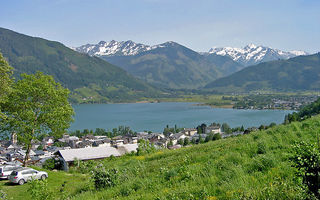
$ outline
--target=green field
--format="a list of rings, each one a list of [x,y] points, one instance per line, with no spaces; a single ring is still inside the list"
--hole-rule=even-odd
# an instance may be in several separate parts
[[[66,180],[66,191],[71,199],[301,199],[305,192],[299,186],[300,180],[295,175],[295,169],[291,167],[290,157],[292,146],[297,141],[315,142],[317,134],[320,130],[320,116],[316,116],[301,122],[294,122],[288,125],[280,125],[264,131],[258,131],[247,135],[224,139],[177,150],[162,150],[154,153],[141,156],[135,156],[129,155],[117,158],[111,158],[92,162],[80,163],[79,167],[73,167],[69,173],[61,172],[49,172],[48,184],[50,190],[54,191],[55,199],[60,199],[59,187]],[[116,169],[118,172],[114,180],[115,186],[96,191],[93,184],[89,177],[91,169],[97,165],[101,168]],[[7,184],[6,181],[1,181],[1,189],[7,193],[11,199],[32,199],[27,191],[29,184],[21,186]]]

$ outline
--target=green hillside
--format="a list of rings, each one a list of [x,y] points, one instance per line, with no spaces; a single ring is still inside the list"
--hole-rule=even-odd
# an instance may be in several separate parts
[[[121,67],[133,75],[149,83],[157,85],[161,87],[177,89],[193,89],[204,86],[208,83],[216,79],[230,74],[243,68],[243,66],[229,58],[224,56],[215,55],[211,54],[207,55],[202,55],[192,50],[173,42],[169,42],[162,44],[157,48],[131,56],[104,56],[100,57],[111,63]]]
[[[205,86],[206,89],[212,89],[217,91],[232,92],[244,92],[260,90],[283,91],[303,91],[308,90],[312,91],[320,89],[320,53],[307,56],[300,56],[287,60],[272,61],[248,67],[227,77],[219,79]]]
[[[53,75],[56,81],[60,82],[64,86],[74,91],[73,100],[82,102],[83,101],[97,102],[128,101],[145,97],[155,97],[160,95],[159,91],[151,86],[135,78],[122,69],[107,62],[99,58],[81,54],[66,47],[61,43],[24,35],[6,29],[0,28],[0,51],[14,69],[16,78],[22,73],[34,73],[39,70],[46,74]]]
[[[74,167],[71,174],[62,172],[50,172],[48,182],[48,188],[55,191],[56,198],[58,199],[67,194],[71,199],[83,200],[94,199],[231,199],[304,199],[305,192],[299,187],[302,181],[295,176],[296,170],[292,167],[292,163],[289,159],[292,153],[292,144],[300,141],[316,143],[316,135],[320,130],[320,116],[316,116],[301,122],[294,122],[288,125],[281,125],[262,131],[258,131],[247,135],[224,139],[175,150],[164,150],[142,156],[126,156],[90,162],[80,163],[79,167]],[[95,190],[89,177],[91,169],[97,165],[115,173],[110,173],[110,180],[113,186],[100,190]],[[27,192],[28,184],[21,186],[11,186],[1,182],[2,190],[15,199],[22,197],[29,200],[31,195]],[[66,180],[64,194],[57,191]]]

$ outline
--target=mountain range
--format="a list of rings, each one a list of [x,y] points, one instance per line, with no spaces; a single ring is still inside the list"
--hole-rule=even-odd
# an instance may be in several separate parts
[[[164,88],[177,89],[195,89],[204,86],[215,79],[229,75],[243,68],[241,64],[235,62],[229,57],[212,54],[203,55],[177,43],[172,41],[157,45],[151,46],[135,43],[131,41],[119,42],[115,41],[107,42],[102,41],[95,45],[88,44],[74,49],[79,52],[88,54],[92,56],[97,56],[113,64],[123,68],[131,74],[147,82]]]
[[[244,92],[260,90],[277,91],[291,91],[320,90],[320,54],[307,55],[303,52],[286,52],[266,48],[250,45],[244,48],[249,52],[261,52],[263,59],[254,53],[248,54],[250,58],[262,63],[247,67],[239,63],[240,57],[237,62],[229,55],[221,55],[222,49],[212,49],[206,53],[200,53],[174,42],[168,42],[153,46],[138,44],[131,41],[121,42],[112,41],[108,43],[100,41],[99,46],[91,45],[79,47],[75,51],[58,42],[51,41],[40,38],[27,36],[4,28],[0,28],[0,51],[3,55],[14,68],[16,79],[22,73],[33,73],[40,71],[54,76],[55,80],[72,91],[72,101],[77,102],[117,102],[142,100],[150,97],[154,98],[168,96],[168,90],[160,89],[156,86],[173,89],[203,89],[207,92]],[[286,57],[287,58],[295,55],[299,56],[285,60],[279,58],[272,61],[262,62],[268,58],[276,59],[267,55],[269,51]]]
[[[298,56],[303,55],[308,55],[308,53],[304,51],[295,50],[291,51],[284,51],[267,47],[261,45],[249,44],[243,48],[231,47],[215,47],[211,48],[208,52],[199,53],[203,55],[214,54],[222,56],[226,56],[239,63],[244,66],[254,65],[259,63],[264,62],[282,59],[287,59]],[[171,42],[165,43],[151,46],[139,43],[136,43],[130,40],[126,41],[117,41],[113,40],[109,42],[101,41],[97,44],[88,44],[77,47],[72,49],[82,53],[86,53],[92,56],[130,56],[160,48],[166,47],[166,44]]]
[[[76,102],[116,102],[136,100],[145,97],[156,97],[162,94],[161,91],[138,79],[129,74],[124,70],[105,61],[97,57],[93,57],[88,55],[79,53],[69,48],[58,42],[51,41],[40,38],[27,36],[4,28],[0,28],[0,51],[14,69],[16,78],[19,78],[19,74],[24,73],[34,73],[37,71],[41,71],[52,76],[65,87],[69,88],[73,92],[72,100]]]
[[[316,54],[304,56],[299,56],[286,60],[281,60],[266,62],[262,63],[242,69],[242,70],[231,75],[214,81],[205,86],[206,89],[222,92],[245,92],[266,90],[269,91],[280,91],[284,92],[293,91],[320,91],[320,53],[316,53]]]
[[[235,61],[245,66],[253,65],[265,62],[276,60],[283,60],[302,55],[308,55],[308,53],[304,51],[290,51],[288,52],[263,46],[258,46],[254,44],[249,44],[243,48],[225,47],[214,47],[210,49],[208,53],[210,54],[214,54],[223,56],[227,56],[231,58]]]

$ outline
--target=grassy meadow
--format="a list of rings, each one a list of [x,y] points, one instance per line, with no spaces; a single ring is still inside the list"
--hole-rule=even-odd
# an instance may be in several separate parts
[[[54,198],[61,199],[62,195],[59,189],[65,180],[65,192],[70,199],[84,200],[93,199],[199,199],[302,199],[305,193],[299,186],[301,180],[295,176],[295,170],[291,165],[290,158],[292,146],[296,141],[316,142],[316,135],[320,130],[320,115],[301,122],[294,122],[288,125],[279,125],[264,131],[258,131],[247,135],[234,137],[210,142],[176,150],[160,150],[154,153],[139,156],[129,155],[117,158],[110,158],[96,161],[82,162],[78,165],[71,168],[70,173],[49,171],[48,188],[54,192]],[[95,191],[93,182],[90,178],[90,171],[96,166],[107,170],[114,169],[118,172],[112,177],[114,186]],[[22,186],[9,184],[5,181],[0,181],[1,189],[7,193],[9,198],[16,199],[31,199],[28,192],[29,183]]]

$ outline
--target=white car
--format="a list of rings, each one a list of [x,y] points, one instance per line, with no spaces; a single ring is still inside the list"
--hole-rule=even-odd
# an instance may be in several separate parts
[[[48,178],[48,173],[43,171],[38,171],[34,169],[30,168],[23,167],[13,171],[8,177],[9,181],[13,183],[18,183],[16,184],[22,185],[28,181],[34,180],[36,179],[40,179],[44,180],[44,179]]]
[[[4,179],[7,178],[8,178],[8,177],[12,172],[13,171],[18,169],[22,167],[18,165],[1,165],[0,168],[0,178]]]

